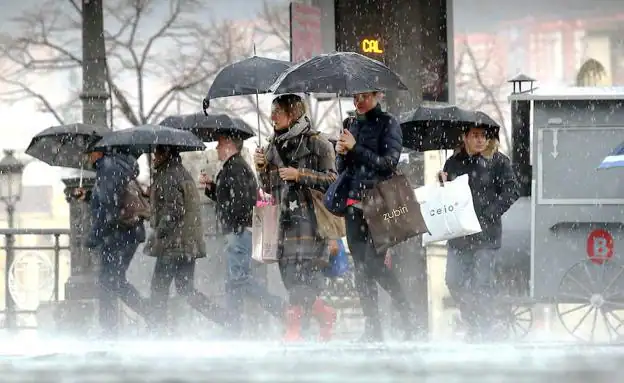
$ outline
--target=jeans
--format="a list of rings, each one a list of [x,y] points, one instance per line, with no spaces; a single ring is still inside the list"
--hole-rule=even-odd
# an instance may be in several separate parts
[[[105,333],[112,336],[116,335],[118,331],[119,317],[118,298],[137,313],[145,317],[148,313],[148,305],[146,300],[142,298],[137,289],[126,280],[126,273],[133,258],[139,244],[136,242],[126,244],[122,247],[113,247],[109,245],[105,245],[101,250],[101,262],[98,279],[99,293],[99,318],[100,324]]]
[[[268,312],[272,315],[280,319],[283,317],[286,305],[282,298],[270,293],[265,285],[258,282],[252,274],[251,266],[252,244],[252,233],[248,230],[244,230],[239,233],[231,233],[226,235],[226,243],[225,250],[227,258],[227,264],[226,287],[225,285],[227,307],[230,318],[230,325],[233,332],[240,332],[242,329],[242,321],[245,296],[256,301]]]
[[[157,258],[151,283],[151,300],[154,317],[152,321],[158,327],[156,330],[161,331],[165,331],[167,326],[168,300],[171,283],[175,281],[175,285],[177,294],[185,298],[190,306],[212,321],[223,326],[227,326],[228,318],[224,314],[222,309],[194,287],[195,260],[185,256],[172,256],[162,256]]]
[[[359,295],[363,313],[366,320],[366,337],[380,338],[382,333],[378,303],[378,284],[388,292],[401,317],[403,324],[403,330],[407,333],[413,332],[411,307],[403,289],[395,273],[385,265],[385,258],[383,254],[377,254],[369,234],[369,230],[361,210],[354,207],[348,207],[345,219],[348,245],[354,262],[354,273],[357,291]]]
[[[451,295],[458,306],[463,320],[466,324],[470,332],[485,335],[491,330],[495,315],[493,299],[495,276],[495,249],[462,249],[448,248],[445,281]]]

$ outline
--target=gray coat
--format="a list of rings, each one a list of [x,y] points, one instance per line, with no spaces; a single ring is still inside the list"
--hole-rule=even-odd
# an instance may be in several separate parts
[[[157,257],[171,257],[186,256],[193,259],[205,257],[206,253],[200,211],[200,203],[199,194],[194,180],[182,163],[180,157],[172,157],[170,160],[156,168],[150,191],[150,199],[152,210],[151,226],[154,231],[146,246],[149,255]]]

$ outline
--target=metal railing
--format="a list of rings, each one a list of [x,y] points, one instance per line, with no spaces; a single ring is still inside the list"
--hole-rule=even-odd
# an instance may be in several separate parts
[[[61,237],[66,235],[69,239],[70,229],[43,229],[39,228],[19,229],[8,229],[4,228],[0,230],[0,235],[4,236],[4,246],[0,245],[0,249],[5,251],[4,279],[5,307],[0,313],[4,315],[3,328],[10,330],[36,328],[36,326],[28,325],[20,325],[17,317],[21,314],[36,314],[38,310],[28,310],[18,309],[13,294],[11,284],[11,279],[17,252],[22,251],[52,251],[53,287],[52,300],[56,302],[60,301],[60,268],[61,252],[69,249],[69,245],[61,245]],[[45,246],[22,246],[16,245],[15,239],[20,236],[49,236],[53,237],[53,244]]]

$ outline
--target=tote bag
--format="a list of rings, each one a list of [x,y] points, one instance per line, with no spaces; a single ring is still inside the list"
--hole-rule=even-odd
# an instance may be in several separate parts
[[[273,263],[278,261],[279,228],[280,212],[280,207],[276,205],[255,206],[253,210],[252,233],[252,259],[262,263]]]
[[[428,233],[423,234],[423,245],[434,242],[447,240],[480,233],[482,229],[474,209],[468,175],[464,174],[449,182],[445,182],[443,186],[438,184],[424,186],[415,190],[416,197],[420,205],[422,214],[428,229]]]

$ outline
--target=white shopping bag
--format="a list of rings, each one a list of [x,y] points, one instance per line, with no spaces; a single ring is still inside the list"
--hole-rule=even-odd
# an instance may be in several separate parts
[[[257,206],[253,208],[252,239],[252,259],[262,263],[273,263],[278,261],[279,224],[280,216],[280,207],[276,205],[267,205],[263,206]]]
[[[443,187],[438,184],[428,185],[415,189],[416,198],[420,205],[422,216],[430,233],[423,234],[423,245],[433,242],[442,241],[474,234],[481,232],[482,230],[474,209],[468,175],[462,175],[451,181],[445,182]]]

